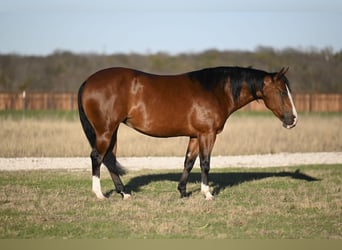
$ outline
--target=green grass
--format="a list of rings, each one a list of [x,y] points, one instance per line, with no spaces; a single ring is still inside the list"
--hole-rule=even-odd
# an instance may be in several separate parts
[[[74,111],[54,110],[0,110],[0,119],[11,119],[15,120],[30,119],[42,120],[46,119],[59,120],[63,120],[74,121],[79,120],[78,113],[78,111]]]
[[[114,193],[105,201],[98,201],[91,192],[91,177],[89,171],[44,171],[0,172],[0,238],[112,238],[116,239],[139,238],[177,238],[219,239],[226,238],[265,238],[278,239],[282,238],[335,239],[342,239],[342,165],[321,165],[319,166],[299,166],[300,172],[295,172],[296,168],[234,169],[212,169],[210,177],[210,185],[216,196],[214,201],[206,201],[200,192],[200,174],[198,169],[194,170],[190,177],[188,189],[192,194],[189,199],[180,199],[176,188],[181,170],[167,171],[133,171],[122,178],[134,197],[130,201],[121,201],[121,196]],[[102,169],[102,183],[103,191],[111,191],[114,187],[106,170]]]

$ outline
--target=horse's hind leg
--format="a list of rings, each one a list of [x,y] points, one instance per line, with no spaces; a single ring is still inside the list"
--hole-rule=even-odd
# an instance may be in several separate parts
[[[91,153],[92,169],[92,191],[96,194],[97,198],[102,199],[106,199],[101,190],[100,177],[100,169],[101,163],[104,163],[108,169],[110,173],[114,183],[117,191],[122,194],[125,198],[123,191],[123,185],[118,175],[124,172],[121,166],[117,162],[115,157],[112,152],[113,148],[116,143],[116,136],[117,131],[116,129],[114,133],[106,130],[103,134],[97,134],[96,144]]]
[[[114,184],[116,191],[116,192],[121,194],[124,200],[130,198],[130,194],[126,194],[124,191],[124,184],[123,184],[119,175],[123,173],[120,171],[122,168],[122,167],[118,161],[117,161],[115,156],[113,152],[108,152],[105,157],[103,161],[103,162],[106,166],[108,169]]]
[[[119,193],[122,195],[123,199],[127,199],[130,198],[130,195],[125,193],[124,190],[124,186],[121,180],[120,175],[125,174],[125,170],[124,169],[117,160],[115,154],[116,156],[117,137],[117,133],[118,129],[117,128],[113,135],[111,143],[105,156],[103,160],[103,162],[107,168],[110,174],[114,184],[117,193]]]
[[[102,160],[102,158],[100,154],[98,153],[96,149],[93,149],[90,156],[91,157],[92,165],[92,190],[96,195],[98,199],[105,199],[105,197],[102,192],[101,190],[100,177],[100,168]]]

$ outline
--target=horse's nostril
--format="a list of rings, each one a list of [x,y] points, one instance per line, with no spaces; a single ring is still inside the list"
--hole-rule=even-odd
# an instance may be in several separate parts
[[[289,129],[295,127],[297,123],[297,116],[293,114],[287,113],[289,114],[284,115],[283,126]]]
[[[296,116],[292,115],[292,120],[295,121],[296,120]]]

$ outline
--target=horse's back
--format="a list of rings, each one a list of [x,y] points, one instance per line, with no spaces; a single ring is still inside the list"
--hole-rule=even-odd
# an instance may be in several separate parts
[[[115,68],[109,68],[98,71],[90,76],[88,78],[86,81],[88,85],[99,89],[105,87],[107,86],[105,85],[114,85],[119,83],[123,84],[133,78],[138,72],[138,71],[132,69],[126,68],[119,68],[113,67]]]
[[[159,75],[147,73],[138,70],[127,68],[109,68],[97,72],[90,76],[86,81],[86,85],[84,91],[97,96],[101,94],[111,99],[120,94],[120,98],[130,102],[140,101],[144,100],[148,103],[151,98],[155,100],[159,99],[164,103],[170,105],[178,99],[188,99],[188,97],[196,92],[196,85],[194,85],[186,73],[178,75]]]

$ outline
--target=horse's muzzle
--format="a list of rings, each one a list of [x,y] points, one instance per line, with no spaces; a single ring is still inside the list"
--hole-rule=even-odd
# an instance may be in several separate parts
[[[288,128],[286,129],[290,129],[296,126],[297,122],[297,117],[291,113],[287,114],[284,115],[283,123],[283,127]]]

